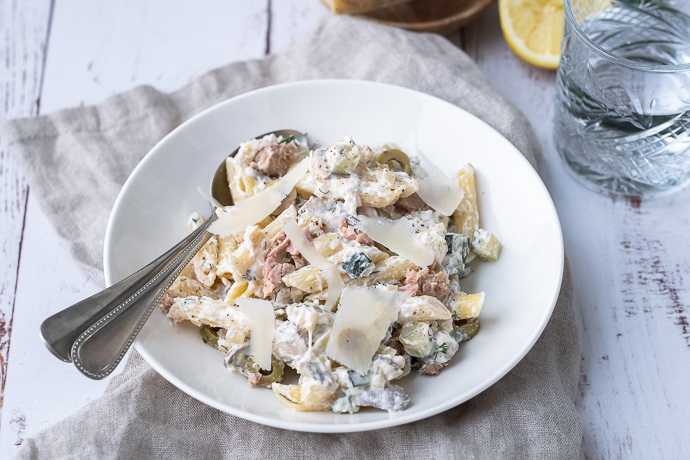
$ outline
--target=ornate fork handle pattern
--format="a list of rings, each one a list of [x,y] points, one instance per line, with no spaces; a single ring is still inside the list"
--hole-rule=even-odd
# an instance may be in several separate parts
[[[41,326],[41,337],[48,348],[56,357],[67,362],[72,361],[80,372],[93,379],[102,379],[111,373],[120,362],[163,295],[184,268],[212,236],[206,229],[217,218],[214,213],[205,223],[160,257],[132,275],[104,290],[46,319]]]

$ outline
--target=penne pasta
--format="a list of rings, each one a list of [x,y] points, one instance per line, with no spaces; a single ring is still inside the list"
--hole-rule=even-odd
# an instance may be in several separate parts
[[[494,234],[479,228],[474,172],[469,163],[453,177],[465,193],[452,216],[447,216],[461,197],[450,200],[434,196],[434,181],[445,182],[438,171],[423,180],[422,196],[445,212],[436,212],[417,193],[422,176],[419,161],[411,160],[393,145],[362,146],[349,139],[310,152],[295,139],[270,135],[241,144],[236,156],[225,161],[232,200],[245,204],[219,210],[228,222],[211,230],[216,233],[172,284],[160,305],[173,322],[188,321],[199,327],[202,340],[225,354],[225,366],[246,376],[250,385],[270,387],[286,406],[299,411],[355,412],[365,405],[396,412],[408,406],[409,398],[402,388],[391,383],[412,371],[412,362],[424,376],[438,373],[447,365],[462,343],[477,334],[485,293],[466,294],[460,290],[461,280],[473,271],[469,263],[476,253],[482,262],[498,260],[502,246]],[[280,385],[285,365],[299,373],[299,384]],[[191,231],[204,221],[197,213],[187,222]]]

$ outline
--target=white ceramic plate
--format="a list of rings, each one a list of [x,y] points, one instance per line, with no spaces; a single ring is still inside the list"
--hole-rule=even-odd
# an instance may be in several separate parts
[[[200,113],[168,135],[148,153],[126,182],[116,202],[107,228],[104,252],[105,277],[109,286],[153,260],[185,235],[187,216],[195,211],[207,214],[209,206],[196,190],[199,185],[207,188],[219,162],[243,141],[269,131],[288,128],[303,131],[322,144],[350,135],[360,144],[394,142],[411,155],[420,150],[450,174],[468,161],[476,168],[481,226],[495,233],[504,245],[499,262],[476,264],[477,270],[460,284],[466,292],[486,291],[487,297],[481,316],[481,331],[472,341],[463,344],[448,368],[436,377],[425,377],[415,372],[399,382],[412,398],[409,408],[396,414],[370,409],[354,414],[298,413],[285,408],[270,390],[249,388],[245,377],[230,372],[223,367],[223,355],[201,342],[197,328],[185,323],[173,328],[163,314],[155,310],[134,344],[137,350],[161,375],[184,392],[217,409],[259,423],[287,429],[316,432],[344,432],[377,429],[419,420],[456,406],[483,391],[511,370],[536,342],[549,318],[559,293],[563,266],[563,245],[559,220],[548,192],[533,168],[510,142],[478,118],[440,99],[404,88],[370,82],[329,80],[293,83],[269,87],[238,96]]]

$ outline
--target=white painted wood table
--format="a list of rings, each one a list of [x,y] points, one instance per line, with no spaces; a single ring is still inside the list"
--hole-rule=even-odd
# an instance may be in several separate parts
[[[582,458],[690,458],[690,324],[690,247],[686,230],[690,227],[690,192],[686,191],[666,199],[642,203],[593,194],[571,179],[555,153],[551,137],[555,73],[525,65],[510,52],[502,37],[495,7],[475,23],[447,37],[473,57],[500,93],[523,110],[534,126],[544,149],[540,172],[556,204],[563,225],[566,247],[573,268],[582,341],[582,358],[577,402],[584,428]],[[196,1],[0,0],[0,120],[44,114],[63,108],[96,103],[113,94],[147,83],[165,91],[174,90],[206,71],[230,62],[261,57],[291,44],[329,12],[316,0],[206,0]],[[72,413],[101,394],[106,383],[87,380],[70,365],[55,360],[38,340],[38,327],[45,317],[99,290],[100,286],[78,269],[37,204],[15,160],[0,149],[0,396],[2,403],[0,430],[0,459],[10,456],[25,439]]]

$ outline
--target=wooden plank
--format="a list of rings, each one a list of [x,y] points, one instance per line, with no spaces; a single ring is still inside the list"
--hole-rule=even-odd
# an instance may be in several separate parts
[[[267,23],[267,2],[208,0],[191,4],[185,1],[154,1],[92,2],[83,0],[56,3],[53,19],[41,104],[42,113],[76,105],[96,103],[108,96],[141,84],[150,84],[166,91],[175,90],[203,72],[232,61],[262,57],[266,47]],[[12,335],[13,352],[18,359],[8,375],[3,422],[9,429],[0,431],[0,452],[13,453],[21,441],[65,417],[101,394],[107,382],[91,381],[78,374],[72,365],[59,362],[46,351],[37,339],[37,327],[45,317],[95,292],[101,288],[77,268],[33,198],[29,195],[21,263],[16,292],[16,309]]]
[[[36,202],[30,199],[27,210],[25,233],[17,291],[12,340],[12,356],[6,388],[6,402],[3,415],[3,425],[0,434],[0,452],[8,452],[29,436],[74,412],[87,402],[99,396],[104,391],[107,381],[92,381],[82,376],[72,364],[62,362],[53,357],[38,338],[38,328],[43,319],[64,308],[98,291],[100,286],[83,273],[72,260],[65,244],[60,241]]]
[[[540,172],[555,202],[563,226],[566,249],[573,270],[582,343],[582,361],[577,405],[583,420],[583,458],[682,458],[690,449],[690,440],[685,434],[688,429],[687,414],[690,410],[690,399],[686,390],[690,375],[688,312],[690,292],[682,274],[690,273],[690,251],[686,236],[690,215],[687,211],[690,190],[667,199],[638,203],[590,192],[572,178],[556,153],[551,133],[552,127],[555,73],[535,68],[519,60],[508,48],[501,34],[497,11],[495,7],[476,23],[464,30],[464,46],[499,92],[524,112],[532,124],[544,150]]]
[[[262,57],[266,47],[265,35],[267,28],[267,0],[249,2],[241,0],[206,0],[193,2],[157,0],[143,2],[131,0],[112,3],[75,0],[57,4],[51,42],[60,48],[51,50],[46,69],[43,101],[46,112],[82,104],[94,104],[109,96],[139,85],[151,85],[162,91],[174,91],[204,72],[231,62]]]
[[[300,39],[317,25],[321,19],[331,14],[327,7],[320,2],[311,0],[307,1],[301,0],[271,0],[271,18],[267,51],[271,53],[276,52],[282,49],[295,41]]]
[[[577,248],[571,243],[568,253],[581,255],[571,257],[574,269],[580,276],[579,305],[581,316],[583,355],[577,404],[584,423],[584,450],[589,458],[682,458],[690,449],[690,441],[685,434],[688,429],[687,414],[690,409],[690,399],[686,390],[690,372],[690,352],[688,348],[687,309],[690,302],[690,293],[682,275],[689,273],[688,258],[690,254],[683,230],[688,224],[688,212],[678,212],[686,208],[690,193],[685,193],[667,201],[645,202],[637,209],[624,200],[582,194],[581,200],[569,199],[571,210],[563,222],[571,232],[577,232]],[[595,221],[609,225],[592,225]]]
[[[49,28],[51,0],[36,1],[20,0],[0,0],[0,79],[0,123],[9,119],[35,115],[38,109],[47,33]],[[8,370],[17,278],[28,187],[15,160],[3,145],[0,149],[0,221],[0,290],[0,409],[3,423],[0,428],[9,424],[21,426],[24,417],[20,412],[13,418],[8,416],[4,406],[4,399]]]
[[[688,225],[688,193],[657,202],[635,204],[590,193],[570,179],[555,154],[550,132],[554,74],[522,63],[509,51],[501,35],[495,8],[474,25],[450,37],[455,44],[462,43],[499,91],[527,114],[546,151],[540,169],[560,213],[577,289],[583,349],[580,389],[577,404],[584,418],[584,456],[591,458],[679,458],[689,450],[686,417],[690,402],[685,391],[689,368],[687,312],[690,294],[682,276],[690,272],[688,249],[684,230]],[[261,57],[266,51],[277,51],[302,35],[328,12],[317,2],[282,0],[251,2],[205,1],[191,9],[185,2],[124,2],[98,5],[83,1],[57,4],[43,96],[43,111],[97,101],[137,84],[152,84],[164,90],[173,90],[204,71],[232,60]],[[73,262],[30,196],[16,294],[12,356],[0,434],[0,452],[13,452],[17,443],[77,409],[102,391],[102,383],[89,382],[47,353],[36,339],[36,327],[47,315],[99,289]],[[26,188],[17,169],[5,155],[0,157],[2,191],[8,199],[0,215],[14,225],[24,218],[24,206],[12,210],[12,197],[25,201]],[[1,73],[4,102],[29,91],[11,89],[20,83],[26,88],[31,75]],[[0,300],[5,301],[5,286],[11,283],[13,300],[17,264],[13,272],[0,272]],[[18,41],[5,25],[1,25],[3,50],[16,49]],[[20,1],[0,0],[1,11],[20,12]],[[0,227],[0,242],[17,243],[20,233],[6,235]],[[10,184],[11,173],[20,178],[17,186]],[[36,377],[50,375],[51,382]]]

